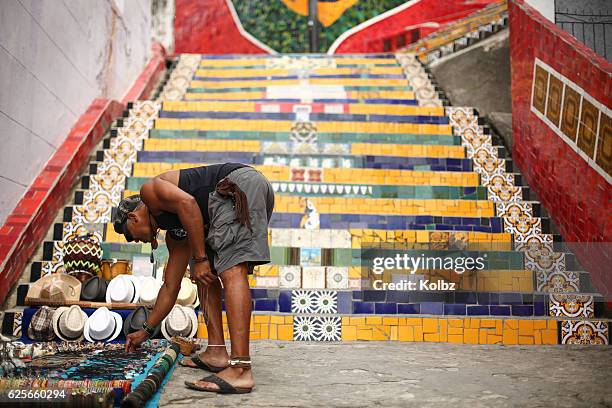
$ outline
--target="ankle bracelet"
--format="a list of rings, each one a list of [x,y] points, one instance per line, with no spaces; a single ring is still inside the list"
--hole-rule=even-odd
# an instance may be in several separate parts
[[[228,361],[228,365],[231,367],[246,368],[250,368],[251,366],[251,361],[250,357],[236,357],[229,360]]]

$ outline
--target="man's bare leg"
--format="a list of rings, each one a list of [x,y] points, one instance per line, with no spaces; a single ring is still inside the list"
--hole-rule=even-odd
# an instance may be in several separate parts
[[[249,357],[249,345],[250,323],[252,305],[251,302],[251,295],[247,275],[247,264],[243,263],[228,269],[220,274],[224,286],[225,292],[226,311],[227,315],[231,344],[231,357]],[[217,375],[233,386],[249,388],[254,386],[254,380],[250,368],[227,367]],[[215,384],[203,381],[195,382],[200,386],[212,389],[220,388]]]
[[[225,345],[223,330],[222,319],[221,292],[221,283],[218,279],[208,286],[208,295],[206,292],[206,287],[201,287],[201,283],[198,282],[198,293],[201,294],[200,303],[201,310],[207,312],[208,316],[207,333],[208,331],[208,347],[202,352],[198,354],[200,360],[213,367],[226,367],[229,357],[226,347],[214,346],[209,345]],[[182,364],[192,367],[198,367],[188,358],[184,358]]]

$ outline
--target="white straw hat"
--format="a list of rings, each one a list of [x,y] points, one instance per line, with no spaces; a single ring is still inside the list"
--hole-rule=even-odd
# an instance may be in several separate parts
[[[91,342],[108,342],[117,338],[122,330],[122,318],[118,313],[110,311],[107,307],[101,307],[95,311],[87,320],[84,327],[84,335],[85,339]]]
[[[61,339],[65,341],[79,341],[83,339],[84,335],[84,330],[85,324],[88,318],[87,314],[77,305],[75,305],[68,307],[61,307],[57,309],[53,316],[53,329],[56,335]]]
[[[198,325],[197,317],[194,309],[176,304],[168,315],[162,322],[161,326],[161,330],[164,337],[169,340],[175,336],[185,337],[189,338],[194,337],[197,331]]]
[[[137,303],[140,295],[140,279],[132,275],[123,274],[115,277],[109,282],[106,293],[106,303]]]
[[[140,292],[139,303],[146,305],[154,305],[157,299],[158,293],[162,286],[162,282],[153,277],[146,277],[141,280]]]
[[[177,298],[176,303],[184,306],[197,307],[199,304],[197,289],[197,285],[193,283],[190,279],[185,277],[181,282],[181,286]]]

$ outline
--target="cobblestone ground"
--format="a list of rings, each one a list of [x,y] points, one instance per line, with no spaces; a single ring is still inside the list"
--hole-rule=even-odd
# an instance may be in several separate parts
[[[251,346],[256,387],[250,395],[218,395],[187,390],[183,381],[206,375],[204,371],[178,367],[164,389],[160,403],[162,407],[179,407],[192,405],[211,407],[368,407],[455,407],[459,406],[480,407],[612,407],[610,390],[612,367],[612,351],[611,347],[519,346],[474,346],[428,343],[396,343],[366,342],[327,344],[314,344],[291,342],[262,342],[254,342]]]

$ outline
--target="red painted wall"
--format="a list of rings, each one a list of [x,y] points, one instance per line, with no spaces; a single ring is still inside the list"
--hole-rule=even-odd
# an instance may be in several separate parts
[[[603,105],[610,108],[612,94],[611,65],[568,34],[558,28],[521,0],[509,0],[510,26],[510,45],[512,78],[513,158],[530,185],[539,195],[540,200],[548,210],[561,231],[565,241],[584,243],[571,246],[578,258],[591,275],[599,290],[609,297],[612,292],[612,275],[610,267],[612,263],[612,186],[587,161],[572,149],[568,143],[537,115],[531,109],[535,58],[539,59],[584,90],[589,95]],[[609,126],[607,134],[598,136],[608,149],[612,149],[612,137]],[[561,115],[560,124],[566,120]]]
[[[406,27],[429,22],[433,22],[441,24],[438,28],[423,28],[421,36],[427,35],[443,28],[445,24],[460,19],[489,5],[497,0],[458,0],[454,1],[442,0],[422,0],[409,7],[397,13],[383,19],[347,37],[338,47],[334,53],[352,53],[383,52],[383,40],[397,35],[406,31]]]
[[[174,23],[175,47],[175,53],[228,54],[267,54],[268,52],[241,34],[235,23],[229,8],[225,0],[176,0],[176,9]]]

